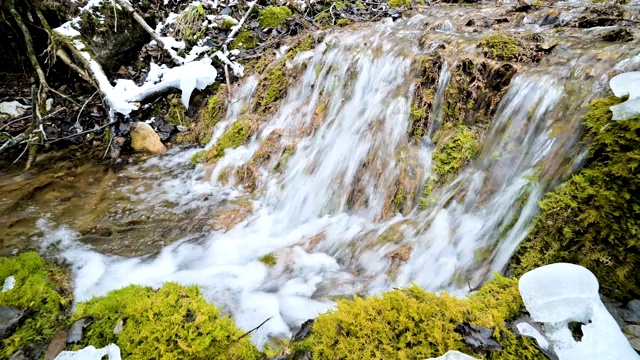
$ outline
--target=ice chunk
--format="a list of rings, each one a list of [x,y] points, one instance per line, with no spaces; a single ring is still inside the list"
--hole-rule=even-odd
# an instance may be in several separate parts
[[[22,104],[17,101],[12,101],[10,102],[4,102],[0,103],[0,113],[8,114],[9,115],[15,117],[21,116],[31,107]]]
[[[636,71],[636,72],[623,73],[616,76],[611,79],[609,84],[615,96],[620,97],[627,95],[629,96],[628,100],[620,104],[613,106],[610,108],[613,114],[612,120],[627,120],[640,114],[640,72]]]
[[[89,346],[77,351],[64,351],[59,354],[54,360],[101,360],[104,356],[108,356],[108,360],[121,360],[120,350],[118,346],[114,344],[110,344],[102,348],[97,349],[93,346]]]
[[[615,321],[607,311],[598,294],[599,285],[595,276],[588,270],[578,265],[563,263],[559,263],[541,267],[524,274],[519,281],[519,289],[526,308],[530,312],[532,320],[542,323],[545,330],[541,335],[548,343],[549,350],[554,352],[560,360],[589,360],[640,359],[638,355],[632,348]],[[580,322],[583,335],[579,342],[575,340],[569,328],[570,322]],[[524,327],[518,327],[526,336],[529,331],[535,338],[536,329]]]
[[[426,359],[427,360],[475,360],[477,359],[466,354],[453,350],[452,350],[439,357]]]
[[[10,276],[5,279],[3,284],[2,291],[3,293],[9,291],[13,289],[15,285],[15,278],[14,276]]]

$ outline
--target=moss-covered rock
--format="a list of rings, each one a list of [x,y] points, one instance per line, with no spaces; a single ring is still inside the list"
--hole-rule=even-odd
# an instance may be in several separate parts
[[[212,164],[216,162],[224,156],[226,149],[235,149],[242,145],[246,144],[255,131],[256,129],[256,125],[250,116],[244,116],[240,118],[230,127],[223,133],[211,149],[198,152],[191,159],[192,163],[204,162]]]
[[[256,95],[257,99],[256,103],[257,107],[256,111],[261,114],[264,114],[273,108],[275,103],[282,99],[286,96],[288,88],[288,82],[290,74],[283,61],[282,61],[277,64],[266,69],[263,77],[256,90]]]
[[[482,51],[485,56],[491,59],[502,60],[525,61],[528,59],[527,51],[522,43],[514,37],[504,34],[494,34],[496,35],[491,35],[483,39],[478,46]]]
[[[243,332],[235,326],[234,322],[230,317],[220,315],[220,310],[205,301],[197,287],[187,287],[172,283],[167,283],[158,290],[133,285],[111,292],[105,296],[96,298],[78,305],[72,321],[90,315],[94,321],[85,331],[85,338],[76,347],[92,346],[101,347],[113,343],[119,346],[123,357],[127,359],[238,359],[247,360],[259,358],[260,354],[247,337],[242,338]],[[114,335],[114,329],[121,322],[122,331]]]
[[[237,33],[235,39],[230,43],[231,49],[238,49],[247,50],[256,48],[258,44],[259,40],[258,36],[254,31],[248,30],[244,30]]]
[[[179,143],[197,143],[201,145],[206,145],[210,140],[214,126],[223,118],[226,112],[226,100],[227,90],[226,86],[222,85],[218,88],[218,91],[207,100],[206,106],[199,111],[197,120],[186,132],[178,135],[177,139]]]
[[[592,271],[604,285],[601,290],[609,296],[623,300],[640,297],[640,198],[640,117],[622,121],[611,121],[610,106],[620,103],[621,99],[610,96],[590,103],[589,110],[583,117],[590,142],[588,156],[584,168],[565,183],[549,194],[540,204],[542,211],[528,237],[523,241],[514,257],[512,266],[517,274],[522,274],[537,267],[554,262],[568,262],[581,265]]]
[[[432,156],[434,163],[434,169],[435,173],[441,176],[458,172],[462,166],[475,156],[478,150],[479,146],[477,139],[477,134],[464,125],[460,125],[454,126],[448,123],[442,131],[442,140],[438,142]]]
[[[26,320],[4,339],[0,343],[0,358],[7,359],[19,349],[30,349],[48,342],[59,329],[64,325],[65,315],[71,303],[70,278],[64,268],[48,264],[35,252],[26,252],[15,257],[5,258],[0,258],[0,283],[10,276],[15,277],[15,284],[12,290],[0,293],[0,306],[13,306],[30,311]]]
[[[271,28],[275,28],[279,26],[284,24],[286,19],[291,17],[293,14],[289,8],[285,6],[274,6],[266,8],[260,12],[258,19],[259,24],[262,29]]]
[[[294,350],[310,352],[312,359],[421,359],[440,356],[449,350],[457,350],[475,355],[471,348],[465,345],[460,334],[453,330],[463,322],[492,329],[494,338],[504,350],[484,355],[489,359],[545,359],[532,340],[516,336],[505,324],[520,316],[520,309],[523,305],[518,291],[516,279],[498,277],[485,285],[481,290],[467,299],[459,299],[444,293],[437,295],[426,291],[416,286],[409,288],[395,290],[376,296],[339,301],[337,309],[321,315],[315,321],[309,337],[301,342],[293,344]]]

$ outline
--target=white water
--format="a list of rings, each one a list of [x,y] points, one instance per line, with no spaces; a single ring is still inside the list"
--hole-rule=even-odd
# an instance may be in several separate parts
[[[167,281],[199,285],[207,298],[231,313],[240,327],[250,330],[268,317],[273,318],[252,335],[255,342],[262,343],[270,336],[289,336],[291,329],[332,306],[331,296],[374,293],[413,282],[430,290],[448,290],[462,294],[468,283],[476,286],[496,271],[501,271],[535,215],[542,188],[532,180],[539,162],[563,145],[549,138],[551,122],[549,115],[560,100],[562,84],[550,74],[523,73],[514,78],[502,101],[480,155],[449,186],[432,195],[441,200],[425,211],[418,211],[412,198],[413,212],[381,220],[388,190],[392,188],[400,171],[410,163],[415,181],[422,184],[430,170],[430,141],[407,148],[407,134],[412,88],[411,55],[418,52],[417,40],[423,21],[418,17],[405,24],[382,24],[370,29],[330,35],[312,52],[298,54],[291,66],[307,66],[276,115],[266,123],[248,145],[227,152],[206,177],[202,166],[187,172],[171,171],[187,163],[195,150],[171,153],[130,170],[143,172],[152,167],[163,167],[173,178],[158,179],[149,190],[131,189],[132,196],[145,198],[149,207],[169,201],[177,214],[205,197],[212,205],[243,196],[232,177],[230,186],[215,181],[224,169],[245,164],[272,130],[284,129],[283,144],[296,143],[296,151],[280,176],[272,171],[273,163],[263,169],[251,216],[227,232],[213,231],[198,242],[186,234],[184,240],[166,247],[155,257],[125,258],[100,254],[80,242],[78,233],[43,219],[37,224],[46,234],[42,246],[57,245],[74,267],[76,301],[81,301],[133,283],[158,286]],[[246,110],[257,81],[251,77],[237,90],[226,120],[217,126],[212,142]],[[321,104],[327,104],[324,119],[311,135],[302,138],[300,131],[312,125],[314,113]],[[433,118],[441,120],[442,92],[449,74],[445,64]],[[259,263],[258,258],[273,251],[277,256],[278,264],[271,268]],[[390,255],[407,247],[413,249],[407,262],[398,262]],[[392,241],[377,242],[378,235],[394,230]],[[321,233],[320,241],[309,242],[311,238]],[[480,248],[486,256],[476,256]]]

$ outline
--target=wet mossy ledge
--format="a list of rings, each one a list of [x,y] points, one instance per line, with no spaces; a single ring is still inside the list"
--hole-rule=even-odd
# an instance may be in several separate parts
[[[2,342],[2,358],[8,358],[18,350],[32,353],[80,319],[89,319],[90,323],[83,331],[84,338],[80,342],[65,345],[67,350],[75,350],[88,346],[102,347],[112,343],[117,344],[124,359],[264,359],[280,352],[305,352],[314,359],[416,358],[443,355],[447,350],[457,349],[476,356],[475,351],[464,343],[462,336],[454,329],[463,323],[490,328],[493,332],[492,338],[500,344],[503,350],[486,354],[487,359],[544,359],[531,340],[515,335],[506,324],[519,317],[522,304],[515,279],[497,277],[483,286],[479,292],[463,300],[444,293],[433,294],[415,286],[391,291],[378,296],[339,301],[336,309],[317,318],[308,338],[288,344],[286,349],[277,350],[284,345],[275,340],[262,351],[254,346],[245,332],[237,328],[230,317],[221,315],[215,305],[207,303],[197,287],[166,283],[159,289],[132,285],[75,305],[75,312],[70,313],[69,278],[66,269],[46,263],[37,253],[29,252],[15,257],[0,259],[2,277],[15,276],[16,283],[13,289],[0,294],[0,306],[14,306],[28,311],[27,319],[11,329]],[[275,255],[269,254],[260,260],[268,266],[276,265]]]
[[[624,100],[612,96],[590,102],[588,111],[583,117],[586,133],[585,140],[588,144],[588,152],[583,169],[546,196],[540,204],[541,211],[529,235],[521,244],[511,262],[517,276],[542,265],[558,262],[568,262],[581,265],[592,271],[602,283],[602,293],[622,301],[640,297],[640,207],[640,116],[624,121],[612,121],[610,107]]]

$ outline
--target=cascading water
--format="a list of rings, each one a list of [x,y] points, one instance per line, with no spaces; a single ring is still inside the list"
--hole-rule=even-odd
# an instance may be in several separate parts
[[[403,170],[419,189],[431,172],[432,137],[443,117],[444,94],[455,58],[443,62],[429,128],[422,142],[410,143],[408,132],[415,77],[411,61],[420,52],[419,39],[427,27],[424,15],[405,21],[379,24],[369,29],[331,34],[313,51],[299,53],[289,66],[304,70],[273,117],[262,126],[249,144],[228,151],[212,168],[197,167],[195,171],[182,171],[195,150],[179,151],[129,170],[143,173],[153,167],[163,168],[164,177],[129,189],[130,197],[145,197],[147,207],[164,207],[179,213],[199,203],[210,209],[247,197],[233,171],[248,163],[273,131],[281,131],[280,146],[295,146],[295,152],[280,171],[273,171],[278,158],[260,166],[251,216],[227,230],[211,230],[205,237],[189,234],[182,240],[165,247],[155,256],[128,258],[101,254],[81,242],[79,233],[43,218],[38,224],[45,234],[43,246],[56,245],[73,266],[77,302],[132,283],[158,286],[167,281],[199,285],[207,298],[231,313],[240,327],[250,329],[272,316],[252,337],[261,344],[271,336],[288,336],[291,329],[333,306],[330,297],[374,293],[413,282],[427,289],[463,293],[469,284],[478,285],[494,272],[502,270],[536,214],[537,202],[549,184],[535,179],[551,159],[572,158],[580,149],[575,140],[579,129],[580,106],[593,95],[598,78],[585,74],[571,52],[558,57],[565,63],[545,70],[521,68],[503,97],[478,155],[455,179],[432,194],[433,201],[419,209],[419,191],[407,200],[408,211],[385,217],[388,195]],[[225,120],[217,124],[210,147],[224,130],[248,109],[259,79],[250,76],[236,91]],[[277,264],[270,268],[257,260],[270,252],[277,256]],[[456,33],[436,33],[431,42],[449,43]],[[567,92],[569,83],[581,80],[584,88]],[[561,122],[564,136],[550,135]],[[217,180],[226,172],[232,174],[225,185]],[[464,43],[450,46],[461,52],[469,50]],[[559,175],[566,175],[571,169],[570,163]],[[209,216],[204,210],[198,216]]]

